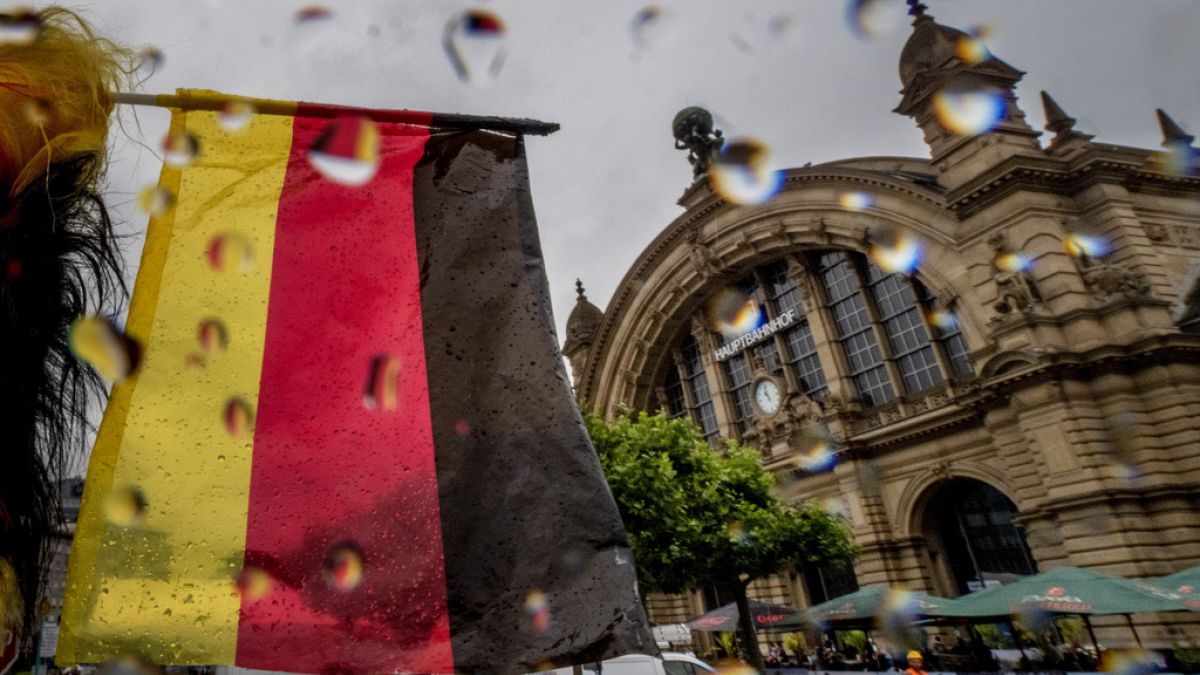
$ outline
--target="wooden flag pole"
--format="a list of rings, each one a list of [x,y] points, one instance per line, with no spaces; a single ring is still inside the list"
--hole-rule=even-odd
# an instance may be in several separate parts
[[[317,104],[304,106],[304,115],[334,117],[349,115],[361,115],[378,122],[408,123],[450,129],[479,129],[511,132],[529,135],[548,135],[559,130],[560,124],[529,119],[492,116],[480,116],[450,113],[434,113],[406,110],[386,110]],[[190,110],[220,110],[231,103],[244,102],[253,105],[255,113],[274,115],[296,115],[298,103],[245,97],[208,94],[194,97],[186,94],[145,94],[118,92],[112,95],[118,104],[149,106]]]

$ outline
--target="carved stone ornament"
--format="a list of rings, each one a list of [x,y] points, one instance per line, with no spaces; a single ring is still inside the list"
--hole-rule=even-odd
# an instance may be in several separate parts
[[[1081,275],[1090,292],[1096,297],[1103,300],[1119,297],[1132,298],[1146,297],[1150,292],[1150,286],[1140,274],[1121,264],[1104,262],[1091,259],[1077,260]]]
[[[1144,226],[1144,230],[1148,238],[1153,241],[1160,242],[1165,241],[1169,239],[1169,235],[1165,226],[1159,223],[1146,223]]]
[[[690,259],[698,274],[706,280],[724,273],[726,266],[712,251],[708,246],[701,241],[699,228],[689,228],[687,236],[687,241]]]
[[[1013,267],[1007,262],[1012,254],[1008,248],[1004,235],[1000,233],[989,238],[988,242],[995,252],[992,261],[993,278],[997,288],[997,300],[993,307],[997,313],[1004,315],[1027,311],[1033,308],[1035,304],[1040,303],[1042,299],[1034,279],[1026,271]]]

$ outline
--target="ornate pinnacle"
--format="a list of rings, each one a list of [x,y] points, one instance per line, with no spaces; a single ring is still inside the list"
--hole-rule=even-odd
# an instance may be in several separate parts
[[[1164,138],[1162,145],[1165,147],[1172,148],[1181,145],[1186,146],[1190,146],[1195,139],[1193,135],[1188,134],[1171,118],[1161,109],[1156,109],[1157,118]]]
[[[1045,91],[1041,91],[1041,97],[1045,115],[1046,121],[1045,129],[1052,132],[1057,136],[1062,136],[1072,131],[1076,120],[1068,116],[1062,108]]]
[[[907,0],[908,8],[908,14],[914,18],[914,25],[923,18],[933,19],[932,15],[927,15],[926,12],[927,6],[918,0]]]
[[[581,279],[577,278],[575,283],[577,291],[577,301],[586,301],[587,299],[583,285]]]

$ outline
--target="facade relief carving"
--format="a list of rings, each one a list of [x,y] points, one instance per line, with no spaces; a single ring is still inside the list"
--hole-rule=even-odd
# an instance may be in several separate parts
[[[720,259],[700,238],[700,228],[693,227],[688,230],[686,241],[689,249],[689,256],[698,275],[707,280],[720,275],[726,271],[726,265]]]
[[[993,318],[993,322],[1006,320],[1008,315],[1030,312],[1043,301],[1035,281],[1024,267],[1013,262],[1015,256],[1008,246],[1004,233],[998,233],[987,240],[994,252],[991,265],[993,277],[997,290],[997,299],[992,308],[1001,316]]]

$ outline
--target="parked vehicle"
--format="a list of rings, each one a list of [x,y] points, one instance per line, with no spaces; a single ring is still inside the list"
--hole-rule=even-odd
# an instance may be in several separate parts
[[[717,672],[713,667],[690,655],[681,653],[663,652],[661,658],[647,655],[635,654],[621,656],[601,662],[565,667],[545,672],[555,675],[706,675]]]

